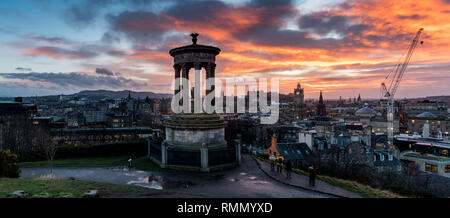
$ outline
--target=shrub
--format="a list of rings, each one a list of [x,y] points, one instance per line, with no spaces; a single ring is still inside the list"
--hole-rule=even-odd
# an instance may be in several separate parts
[[[17,166],[18,159],[17,155],[13,153],[9,150],[4,151],[0,150],[0,177],[18,178],[20,175],[20,171],[18,165]]]

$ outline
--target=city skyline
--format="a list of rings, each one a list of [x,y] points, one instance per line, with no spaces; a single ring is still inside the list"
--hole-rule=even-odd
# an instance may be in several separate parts
[[[316,99],[322,89],[325,99],[336,99],[360,96],[375,99],[379,97],[380,84],[385,76],[401,61],[412,38],[421,26],[425,29],[422,38],[424,44],[417,47],[395,98],[450,95],[448,87],[450,83],[449,36],[450,1],[433,0],[424,5],[419,5],[412,1],[395,2],[391,1],[280,1],[160,1],[156,0],[132,1],[3,1],[0,5],[0,60],[0,97],[70,94],[83,90],[92,90],[96,89],[149,91],[157,93],[171,93],[170,85],[173,75],[172,62],[168,51],[173,47],[190,44],[189,33],[200,32],[198,43],[219,46],[223,51],[219,56],[216,76],[220,78],[235,77],[280,78],[280,93],[290,94],[299,82],[305,90],[305,98]]]

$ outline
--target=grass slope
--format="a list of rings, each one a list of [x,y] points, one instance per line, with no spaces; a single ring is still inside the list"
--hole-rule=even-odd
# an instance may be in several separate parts
[[[66,197],[75,198],[79,198],[84,197],[84,194],[90,190],[98,190],[98,194],[101,196],[118,193],[132,193],[146,191],[146,188],[136,186],[118,185],[106,183],[66,179],[44,178],[25,179],[21,178],[0,178],[0,198],[13,198],[18,196],[10,194],[17,190],[22,190],[28,194],[24,197],[31,198],[62,198]]]
[[[371,186],[364,185],[354,181],[346,180],[327,176],[321,175],[317,175],[317,179],[330,184],[359,194],[365,197],[374,198],[396,198],[405,197],[386,190],[382,190],[370,187]],[[293,169],[292,172],[301,175],[305,176],[309,176],[309,173],[299,169]],[[255,157],[262,161],[269,163],[269,161],[260,157],[254,156]]]

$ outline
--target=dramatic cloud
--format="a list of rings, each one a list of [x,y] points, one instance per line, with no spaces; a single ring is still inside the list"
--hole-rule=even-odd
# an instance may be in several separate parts
[[[90,50],[91,49],[85,48],[78,49],[74,50],[71,50],[63,48],[48,46],[42,46],[44,47],[40,47],[22,51],[23,54],[34,56],[46,56],[51,57],[57,59],[85,59],[94,57],[98,55],[98,53]]]
[[[102,75],[113,76],[114,74],[113,72],[105,68],[96,68],[95,72],[98,74]]]
[[[64,16],[63,16],[67,23],[74,26],[78,28],[82,28],[93,22],[101,13],[102,11],[107,9],[110,5],[125,5],[132,8],[149,7],[147,8],[157,7],[157,4],[170,2],[170,0],[97,0],[93,1],[89,0],[81,0],[74,4],[70,5],[65,11]]]
[[[448,76],[449,71],[450,29],[449,19],[450,5],[446,0],[432,0],[420,5],[414,0],[397,1],[389,0],[339,1],[321,4],[311,10],[303,5],[317,5],[316,1],[292,1],[254,0],[238,2],[230,1],[191,0],[179,1],[145,0],[106,0],[94,1],[80,0],[65,6],[64,18],[76,31],[84,27],[95,28],[91,40],[79,41],[67,34],[53,35],[31,31],[28,35],[21,34],[21,39],[4,43],[31,59],[35,56],[49,57],[87,72],[89,76],[117,79],[116,77],[131,78],[135,81],[148,81],[150,90],[161,92],[170,92],[170,80],[173,76],[173,60],[167,52],[172,48],[190,43],[190,32],[200,32],[198,43],[217,46],[223,50],[217,58],[217,76],[222,78],[229,77],[273,77],[280,78],[282,93],[289,93],[299,81],[305,89],[307,97],[316,96],[321,89],[327,97],[354,96],[360,93],[364,96],[378,97],[380,83],[388,72],[401,61],[412,39],[420,27],[425,27],[422,37],[425,43],[417,47],[398,93],[399,97],[432,94],[450,94],[446,84],[450,83]],[[14,63],[9,69],[22,64]],[[31,62],[26,64],[37,69]],[[122,73],[113,73],[111,69]],[[102,23],[94,23],[101,19]]]
[[[39,41],[42,41],[50,43],[63,44],[68,44],[72,43],[68,40],[62,37],[50,37],[39,35],[26,35],[22,37],[26,39],[31,39]]]
[[[91,75],[80,73],[75,72],[69,73],[48,73],[46,72],[42,73],[33,72],[29,73],[0,73],[0,77],[7,79],[22,80],[32,81],[37,82],[43,82],[55,85],[61,87],[89,88],[97,88],[104,87],[112,89],[123,88],[135,88],[144,87],[148,84],[142,82],[138,82],[134,80],[119,76],[101,76]]]

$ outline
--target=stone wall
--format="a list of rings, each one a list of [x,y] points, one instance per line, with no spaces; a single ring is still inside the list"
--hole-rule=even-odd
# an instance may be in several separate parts
[[[166,128],[166,141],[169,143],[182,143],[197,144],[201,145],[202,143],[211,144],[220,144],[225,142],[224,138],[225,136],[225,132],[224,128],[217,129],[195,130],[180,130],[176,129]]]

